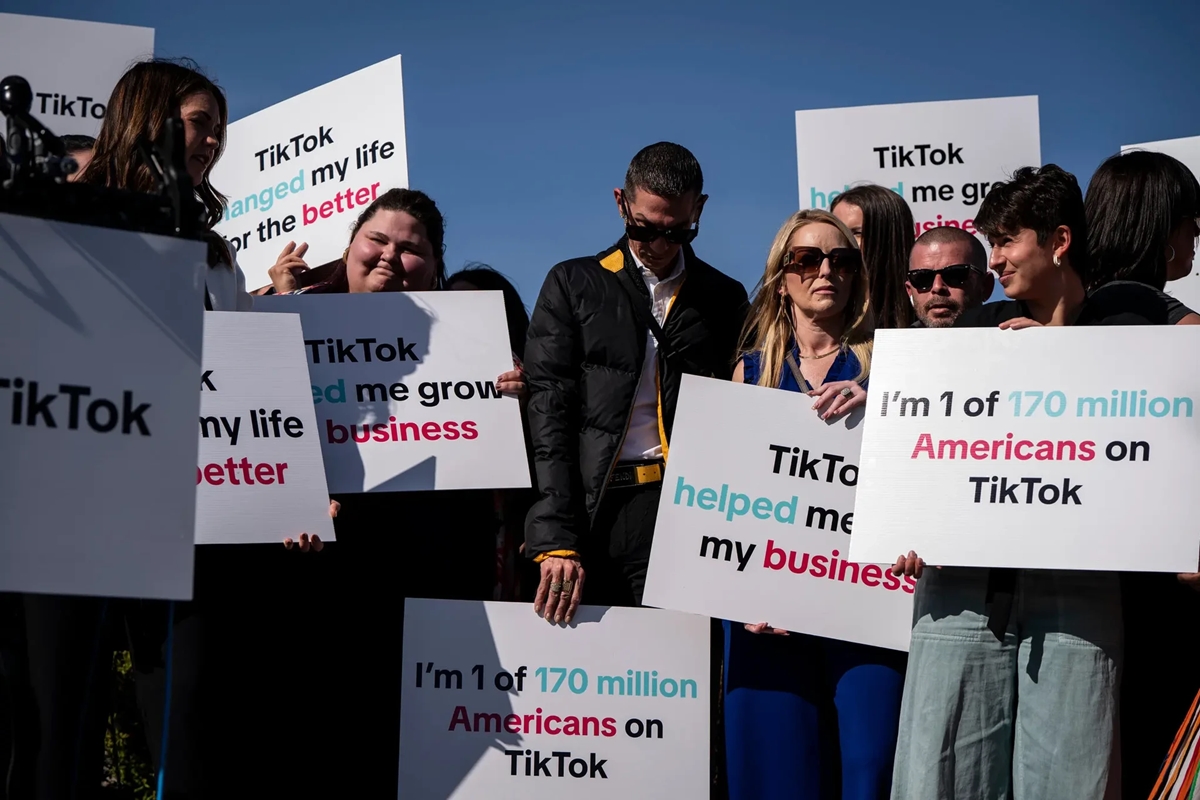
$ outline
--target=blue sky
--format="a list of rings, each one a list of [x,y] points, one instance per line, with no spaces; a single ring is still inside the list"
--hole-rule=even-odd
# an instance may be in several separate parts
[[[410,183],[434,196],[447,218],[448,265],[452,271],[467,261],[488,262],[512,278],[531,307],[548,267],[559,260],[602,250],[622,233],[610,195],[635,151],[659,139],[681,142],[700,158],[710,196],[696,248],[702,257],[750,286],[758,279],[772,234],[797,205],[795,109],[1025,94],[1039,94],[1043,159],[1075,172],[1084,186],[1095,166],[1125,143],[1200,134],[1200,16],[1193,0],[1098,1],[1018,0],[1003,3],[927,2],[906,3],[706,2],[675,3],[434,0],[425,3],[212,0],[187,4],[156,0],[3,0],[2,10],[155,27],[157,55],[193,57],[226,89],[234,119],[398,53],[403,55]]]

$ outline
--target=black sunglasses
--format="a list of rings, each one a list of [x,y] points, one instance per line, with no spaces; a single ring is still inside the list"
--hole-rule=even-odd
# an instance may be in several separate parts
[[[698,235],[700,223],[696,222],[694,226],[682,225],[669,229],[661,229],[656,226],[632,223],[632,215],[623,195],[621,201],[626,221],[626,235],[630,240],[642,243],[654,242],[660,237],[673,244],[690,244]]]
[[[949,288],[960,289],[964,287],[973,275],[980,275],[984,273],[973,265],[962,264],[948,266],[937,270],[926,269],[910,270],[907,274],[907,281],[918,293],[926,293],[932,290],[936,277],[940,275],[943,282]]]
[[[796,272],[805,281],[819,274],[823,262],[828,259],[832,270],[845,274],[855,274],[862,266],[861,252],[853,248],[835,248],[827,253],[817,247],[802,246],[791,249],[785,256],[783,264],[784,269]]]

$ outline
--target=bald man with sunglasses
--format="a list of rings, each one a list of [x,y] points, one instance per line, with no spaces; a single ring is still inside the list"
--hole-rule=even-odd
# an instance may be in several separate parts
[[[615,205],[626,234],[614,245],[596,255],[566,260],[550,269],[532,313],[524,362],[529,389],[528,416],[539,498],[527,516],[525,554],[539,564],[540,578],[533,609],[551,623],[570,623],[579,604],[640,606],[681,376],[687,373],[730,380],[748,302],[744,286],[698,258],[692,249],[705,201],[701,168],[692,153],[677,144],[661,142],[640,150],[629,166],[623,188],[614,189]]]
[[[925,232],[917,239],[911,252],[906,288],[918,318],[911,327],[950,328],[964,312],[988,301],[993,289],[994,277],[988,268],[988,255],[977,237],[959,228],[951,227],[937,227]]]

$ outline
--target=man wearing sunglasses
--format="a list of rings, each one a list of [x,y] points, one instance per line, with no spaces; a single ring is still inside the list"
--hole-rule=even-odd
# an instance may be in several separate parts
[[[527,517],[525,552],[541,566],[534,610],[552,623],[570,622],[583,597],[590,604],[640,606],[677,397],[684,372],[729,380],[748,303],[744,286],[697,258],[692,248],[705,202],[702,172],[694,156],[680,145],[662,142],[642,149],[630,163],[623,188],[613,190],[625,234],[618,243],[597,255],[560,262],[548,274],[531,317],[524,363],[530,390],[528,416],[540,498]]]
[[[937,227],[925,232],[917,239],[911,252],[906,288],[917,316],[912,327],[950,328],[964,312],[985,303],[992,293],[994,278],[988,267],[988,255],[977,237],[959,228],[951,227]]]

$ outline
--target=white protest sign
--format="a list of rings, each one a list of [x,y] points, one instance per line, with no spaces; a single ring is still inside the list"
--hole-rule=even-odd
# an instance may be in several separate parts
[[[387,492],[483,488],[523,488],[531,486],[518,398],[500,395],[495,380],[513,365],[501,292],[465,292],[314,294],[255,297],[255,310],[300,314],[329,491],[335,493]]]
[[[1200,442],[1195,406],[1200,397],[1200,370],[1179,355],[1200,349],[1200,330],[1185,326],[896,331],[877,330],[863,441],[851,558],[883,562],[914,549],[928,564],[1073,570],[1195,572],[1200,558],[1200,495],[1195,490],[1195,458]]]
[[[16,75],[28,80],[34,95],[30,113],[57,135],[73,134],[98,135],[112,91],[121,76],[134,62],[153,57],[155,31],[151,28],[6,13],[0,13],[0,77]],[[0,113],[0,130],[6,130],[6,118]]]
[[[1164,153],[1178,159],[1200,178],[1200,136],[1190,137],[1122,146],[1122,152],[1133,150],[1144,150]],[[1192,271],[1187,277],[1166,283],[1165,291],[1177,298],[1185,305],[1194,310],[1200,309],[1200,253],[1194,256]]]
[[[1041,166],[1038,102],[1037,96],[1012,97],[806,110],[796,112],[797,157],[801,208],[829,209],[837,195],[860,183],[875,183],[897,192],[908,202],[914,217],[916,235],[939,226],[959,227],[976,234],[973,222],[976,209],[993,183],[1005,180],[1020,166]]]
[[[0,471],[0,591],[190,600],[196,489],[191,475],[197,453],[196,416],[199,409],[205,246],[198,242],[0,214],[0,383],[0,449],[6,466]]]
[[[906,651],[909,645],[914,581],[892,576],[884,566],[852,563],[849,557],[862,416],[855,413],[830,425],[820,420],[806,395],[685,375],[681,387],[644,595],[645,604],[742,622],[764,622],[789,630]]]
[[[196,543],[277,543],[305,532],[331,542],[334,536],[323,464],[299,316],[292,314],[209,312],[205,314],[197,487]]]
[[[408,179],[400,55],[393,57],[289,99],[230,124],[226,150],[214,169],[212,181],[230,200],[217,230],[232,243],[251,290],[271,283],[267,273],[288,241],[308,242],[307,263],[313,267],[338,259],[348,244],[350,228],[361,211],[380,194],[394,188],[407,186]]]
[[[709,789],[710,715],[710,621],[704,617],[650,609],[581,607],[570,626],[552,626],[533,613],[530,604],[408,599],[405,605],[400,746],[399,797],[408,800],[473,800],[641,797],[707,798]]]

